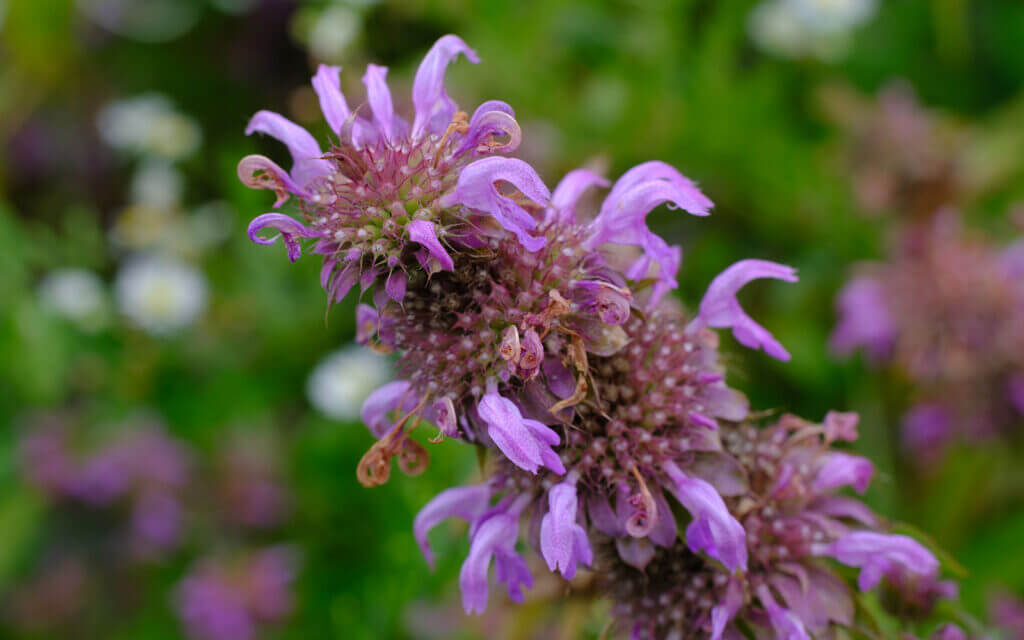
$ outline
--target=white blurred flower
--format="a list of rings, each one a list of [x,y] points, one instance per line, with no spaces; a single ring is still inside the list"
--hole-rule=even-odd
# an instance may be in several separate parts
[[[77,0],[78,8],[95,23],[108,30],[121,36],[144,42],[166,42],[187,33],[197,22],[201,14],[202,4],[193,0]]]
[[[311,404],[323,414],[336,420],[350,420],[358,418],[362,403],[370,393],[387,382],[391,377],[391,366],[387,360],[365,348],[357,347],[350,347],[335,352],[327,356],[314,368],[307,382],[307,395]]]
[[[173,160],[185,157],[195,152],[201,144],[202,133],[197,123],[190,117],[175,110],[171,104],[164,96],[157,94],[144,94],[134,98],[116,101],[105,106],[98,115],[97,122],[100,135],[111,146],[124,151],[145,155],[154,155]]]
[[[147,159],[137,168],[131,183],[131,198],[135,203],[156,209],[169,210],[178,208],[182,200],[184,189],[184,179],[181,173],[165,160],[155,159]]]
[[[105,326],[108,318],[108,296],[103,282],[95,273],[82,269],[59,269],[51,272],[40,282],[37,292],[41,305],[45,308],[71,321],[80,328],[86,331],[95,331]]]
[[[877,7],[877,0],[765,0],[753,9],[748,20],[748,26],[752,40],[760,48],[769,53],[786,57],[813,57],[825,61],[833,61],[842,56],[847,50],[852,32],[872,17]]]
[[[326,62],[339,62],[343,58],[347,48],[358,34],[361,27],[361,17],[359,13],[345,6],[333,5],[324,9],[314,20],[308,34],[308,45],[311,53],[316,59]]]
[[[135,257],[125,262],[119,270],[115,284],[115,295],[119,309],[133,324],[152,334],[168,334],[189,326],[206,307],[207,285],[204,275],[191,265],[164,256],[150,255]]]

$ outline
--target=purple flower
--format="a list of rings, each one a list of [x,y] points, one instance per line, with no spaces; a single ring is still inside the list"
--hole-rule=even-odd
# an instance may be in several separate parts
[[[688,525],[686,532],[686,542],[693,551],[703,551],[724,564],[730,571],[745,571],[747,567],[747,552],[744,528],[729,512],[721,497],[710,484],[703,480],[689,476],[674,463],[663,464],[663,469],[673,483],[670,489],[679,501],[693,517],[693,521]]]
[[[394,427],[394,423],[388,417],[391,412],[397,410],[408,412],[415,408],[419,400],[410,389],[410,382],[401,380],[396,380],[377,389],[367,397],[361,409],[361,418],[373,435],[378,438],[382,438]]]
[[[435,223],[424,220],[413,220],[407,227],[410,240],[423,246],[442,269],[450,271],[454,269],[454,264],[451,257],[438,240]]]
[[[792,612],[778,605],[767,586],[762,585],[757,592],[760,601],[767,611],[771,625],[778,638],[789,640],[811,640],[811,639],[799,618]]]
[[[584,192],[593,187],[606,187],[610,184],[608,180],[587,169],[575,169],[566,174],[556,187],[552,195],[550,205],[545,220],[547,222],[557,222],[563,224],[576,222],[575,207]]]
[[[949,413],[948,409],[938,404],[922,404],[912,408],[904,417],[902,424],[902,439],[907,449],[925,454],[933,454],[938,450],[951,438],[953,431],[953,418]]]
[[[519,603],[523,597],[521,586],[532,587],[533,579],[525,560],[514,550],[518,535],[518,512],[498,512],[473,525],[475,529],[471,535],[470,551],[460,571],[460,588],[466,613],[481,613],[485,610],[488,598],[488,574],[492,558],[495,562],[497,579],[506,585],[510,598]]]
[[[937,573],[939,565],[934,555],[919,543],[906,536],[865,531],[854,531],[843,536],[831,544],[815,549],[816,555],[827,555],[848,566],[859,567],[861,571],[858,581],[859,588],[863,591],[873,589],[887,572],[901,569],[918,575],[931,576]]]
[[[441,522],[451,517],[458,517],[470,522],[475,521],[488,508],[491,490],[486,484],[451,488],[441,492],[423,507],[415,518],[413,528],[415,538],[430,568],[434,568],[434,557],[427,537],[431,529]]]
[[[814,480],[813,487],[816,491],[823,492],[843,486],[853,486],[860,494],[866,490],[871,480],[874,468],[871,462],[863,457],[850,455],[840,452],[832,452],[827,457],[824,463],[820,468]]]
[[[290,261],[294,262],[301,256],[301,248],[296,238],[314,238],[321,237],[320,233],[307,227],[294,219],[282,214],[274,213],[268,213],[257,217],[249,224],[248,235],[253,242],[264,245],[273,244],[276,240],[276,236],[272,238],[259,237],[258,233],[265,228],[272,228],[278,230],[287,248]]]
[[[706,216],[713,205],[691,181],[672,167],[662,162],[653,161],[639,165],[628,171],[616,181],[590,227],[590,235],[583,246],[592,249],[606,243],[633,245],[642,248],[643,254],[627,272],[627,276],[635,280],[646,278],[651,265],[657,265],[656,281],[649,303],[653,307],[667,291],[677,287],[676,277],[681,260],[681,250],[677,247],[671,247],[647,227],[645,219],[652,210],[665,202],[695,215]]]
[[[461,54],[474,64],[479,63],[478,55],[461,39],[453,35],[446,35],[439,39],[427,53],[415,76],[412,92],[412,99],[415,110],[415,118],[411,134],[414,140],[428,134],[443,135],[458,108],[445,91],[443,83],[447,66]]]
[[[551,488],[548,493],[548,512],[542,519],[540,534],[540,549],[551,571],[559,570],[566,579],[572,579],[575,575],[578,561],[589,566],[593,561],[593,554],[585,530],[577,523],[578,505],[575,481],[567,480]]]
[[[323,155],[316,141],[306,130],[280,115],[269,111],[259,111],[251,119],[245,131],[246,135],[258,132],[272,136],[286,145],[292,156],[294,164],[290,174],[293,184],[304,187],[315,178],[327,175],[331,172],[331,164],[322,158]]]
[[[692,327],[707,326],[718,328],[731,328],[734,336],[741,344],[754,349],[763,348],[766,353],[780,360],[787,361],[791,356],[774,337],[745,313],[736,298],[738,291],[746,284],[755,279],[762,278],[771,278],[792,282],[798,281],[794,268],[772,262],[752,259],[735,263],[713,279],[701,301],[699,313],[693,322]]]
[[[528,233],[536,228],[538,222],[515,199],[503,193],[494,184],[498,182],[507,182],[532,201],[542,206],[547,204],[551,196],[549,191],[532,167],[520,160],[512,158],[492,157],[476,161],[465,168],[459,176],[455,189],[441,198],[440,205],[446,207],[461,205],[471,210],[490,215],[506,230],[515,234],[525,249],[536,252],[546,244],[545,238],[533,236]]]
[[[496,445],[514,464],[535,474],[542,465],[561,475],[565,473],[565,469],[559,457],[552,448],[560,443],[559,435],[541,422],[523,417],[518,407],[511,401],[493,392],[488,392],[476,407],[480,417],[487,425],[487,432]]]
[[[887,304],[885,288],[877,279],[865,276],[856,278],[847,283],[839,294],[836,305],[839,318],[839,322],[831,337],[831,346],[838,353],[848,353],[858,347],[864,347],[874,360],[882,360],[889,356],[897,332]]]

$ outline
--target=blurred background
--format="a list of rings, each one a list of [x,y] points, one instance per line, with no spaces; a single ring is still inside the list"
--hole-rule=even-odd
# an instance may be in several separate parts
[[[625,0],[606,2],[410,0],[0,0],[0,637],[252,640],[256,638],[480,638],[597,638],[604,626],[601,605],[559,598],[557,586],[538,585],[526,605],[511,612],[494,605],[485,619],[464,620],[457,599],[457,575],[465,544],[458,535],[440,535],[439,569],[429,571],[410,535],[413,515],[435,492],[474,476],[475,452],[450,441],[432,447],[428,472],[367,490],[356,482],[355,465],[373,440],[357,416],[363,397],[390,377],[388,360],[353,347],[353,300],[327,310],[315,259],[289,264],[282,249],[254,246],[244,234],[249,219],[270,209],[270,194],[247,190],[236,179],[236,162],[250,152],[283,158],[283,146],[242,135],[250,114],[272,108],[326,137],[309,79],[318,63],[342,64],[342,85],[357,105],[364,65],[383,63],[401,109],[420,58],[439,35],[457,33],[479,52],[480,66],[459,62],[448,71],[448,92],[466,110],[489,98],[513,104],[525,138],[520,150],[552,187],[569,168],[601,166],[611,178],[644,159],[664,159],[698,182],[717,206],[707,219],[661,210],[652,215],[652,227],[685,249],[679,296],[692,308],[713,276],[737,259],[756,257],[795,265],[802,275],[799,285],[750,287],[743,304],[793,352],[792,362],[780,363],[722,337],[733,383],[760,409],[782,408],[816,421],[832,408],[862,413],[858,448],[879,468],[867,502],[907,531],[926,530],[958,569],[964,608],[979,619],[1019,625],[1024,614],[1024,476],[1021,413],[1001,414],[981,433],[947,426],[925,439],[907,436],[908,411],[960,384],[939,361],[926,379],[895,359],[846,352],[835,338],[837,294],[864,268],[897,270],[909,230],[957,217],[952,239],[993,255],[1014,246],[1024,222],[1024,5],[1018,0]],[[910,297],[962,272],[945,251],[905,289]],[[941,335],[941,320],[977,306],[955,297],[902,335]],[[1024,306],[1012,306],[995,316],[993,333],[1024,324]],[[1024,366],[1024,341],[1001,352]],[[987,360],[992,354],[979,347],[956,356]],[[975,412],[973,391],[957,410]]]

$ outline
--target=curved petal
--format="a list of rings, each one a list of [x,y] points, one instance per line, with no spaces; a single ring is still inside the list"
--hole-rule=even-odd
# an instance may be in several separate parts
[[[397,380],[386,384],[370,394],[364,402],[360,414],[363,421],[374,436],[380,438],[387,434],[394,426],[393,422],[389,419],[388,414],[397,409],[404,411],[411,411],[416,407],[418,400],[415,393],[411,391],[411,385],[409,381]]]
[[[874,469],[873,464],[865,458],[836,451],[828,454],[826,461],[817,472],[813,482],[814,491],[823,492],[844,486],[853,486],[858,493],[863,493],[867,488],[871,480]]]
[[[470,209],[489,214],[497,220],[502,227],[516,235],[520,242],[527,250],[536,251],[545,245],[545,239],[532,236],[527,232],[536,228],[537,224],[533,217],[511,198],[502,194],[495,186],[495,182],[507,182],[513,185],[524,195],[539,204],[546,205],[550,198],[550,192],[531,166],[519,159],[499,157],[490,157],[474,162],[463,169],[454,190],[440,198],[441,207],[449,207],[460,204]]]
[[[308,197],[308,193],[297,184],[288,173],[267,157],[260,155],[247,155],[238,163],[237,174],[240,181],[249,188],[260,189],[268,189],[274,191],[277,198],[273,207],[279,207],[289,198],[288,193]]]
[[[745,532],[742,526],[730,513],[721,497],[710,484],[699,478],[688,476],[674,463],[670,461],[661,466],[673,483],[672,491],[681,504],[690,512],[694,519],[687,528],[686,535],[687,544],[693,551],[704,551],[721,562],[731,571],[745,571],[747,567],[747,553]]]
[[[885,574],[891,571],[902,571],[925,576],[933,576],[938,573],[939,563],[931,552],[913,539],[903,535],[885,534],[868,531],[856,531],[847,534],[830,544],[816,546],[811,549],[817,555],[826,555],[834,558],[843,564],[862,569],[857,583],[862,592],[874,588]]]
[[[437,236],[435,223],[424,220],[415,220],[406,225],[410,240],[423,246],[427,251],[440,265],[443,269],[451,271],[455,268],[452,258],[439,241]]]
[[[578,503],[575,483],[566,481],[553,487],[548,492],[549,511],[542,519],[540,535],[540,546],[542,554],[550,570],[559,570],[566,579],[572,579],[575,575],[578,561],[588,564],[592,561],[592,553],[584,529],[577,523]]]
[[[294,262],[301,256],[301,248],[295,237],[308,238],[316,238],[321,237],[321,232],[307,227],[298,221],[286,215],[278,213],[267,213],[253,219],[248,228],[249,239],[258,244],[268,245],[276,242],[276,237],[270,238],[264,238],[258,235],[261,230],[268,227],[278,230],[287,247],[289,259]]]
[[[286,145],[293,158],[294,163],[291,173],[292,178],[300,185],[304,186],[317,177],[331,174],[332,168],[330,162],[322,158],[322,153],[316,141],[308,131],[277,113],[263,110],[256,113],[250,121],[245,131],[246,135],[258,132],[272,136]]]
[[[580,168],[573,170],[566,174],[556,187],[551,198],[551,205],[549,212],[553,215],[548,219],[555,219],[565,222],[575,221],[575,206],[584,192],[593,187],[607,187],[610,183],[607,179],[587,169]]]
[[[790,358],[789,354],[773,336],[745,313],[736,298],[738,292],[746,283],[759,278],[770,278],[793,282],[798,280],[795,269],[784,265],[768,261],[748,259],[733,264],[713,279],[701,301],[696,323],[716,328],[731,328],[734,335],[741,344],[754,349],[763,348],[767,354],[784,361]]]
[[[450,488],[438,494],[420,510],[415,518],[413,526],[414,536],[429,566],[434,569],[434,557],[428,541],[429,531],[439,523],[451,517],[458,517],[470,522],[479,517],[488,507],[491,491],[487,484]]]
[[[418,69],[413,82],[412,99],[415,110],[415,117],[411,136],[415,141],[427,133],[443,134],[456,111],[457,107],[444,89],[444,77],[447,66],[461,54],[474,64],[479,63],[479,57],[461,38],[450,34],[441,37],[426,54]]]

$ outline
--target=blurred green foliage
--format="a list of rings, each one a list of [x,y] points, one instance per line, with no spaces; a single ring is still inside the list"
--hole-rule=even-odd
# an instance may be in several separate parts
[[[235,163],[249,152],[281,157],[273,142],[243,136],[247,116],[263,107],[287,113],[324,136],[327,126],[310,119],[308,81],[314,61],[302,50],[294,11],[320,12],[329,3],[267,0],[236,16],[205,6],[194,29],[170,42],[144,43],[110,33],[89,21],[73,0],[8,0],[0,42],[0,275],[0,594],[31,574],[51,521],[44,500],[22,482],[14,455],[18,431],[33,410],[71,407],[103,423],[145,406],[164,416],[170,431],[208,456],[233,428],[270,428],[279,435],[297,508],[273,540],[292,541],[303,551],[297,613],[273,638],[409,638],[407,603],[451,601],[465,544],[458,535],[437,535],[439,568],[431,574],[412,540],[411,523],[416,511],[437,491],[473,476],[474,452],[451,442],[429,446],[433,463],[422,477],[395,477],[381,489],[363,489],[355,480],[355,466],[372,439],[361,424],[332,421],[308,406],[305,379],[321,356],[352,341],[352,304],[326,311],[315,259],[288,264],[280,247],[256,247],[244,235],[248,220],[270,208],[267,193],[247,191],[235,178]],[[757,257],[795,265],[802,276],[798,286],[760,285],[744,295],[751,311],[793,352],[792,362],[779,363],[723,339],[733,378],[759,408],[781,408],[816,420],[832,407],[862,412],[860,451],[875,461],[880,474],[867,500],[882,513],[925,530],[971,572],[961,588],[969,610],[981,617],[993,586],[1024,590],[1024,556],[1016,548],[1024,532],[1020,443],[965,448],[925,478],[913,472],[894,435],[905,390],[858,359],[837,362],[826,353],[835,293],[856,261],[880,257],[886,242],[884,223],[860,214],[838,149],[843,138],[819,107],[819,89],[839,83],[870,95],[895,77],[908,80],[927,104],[970,126],[1004,176],[997,187],[972,201],[970,216],[997,229],[1008,205],[1023,199],[1024,5],[1015,0],[892,0],[854,34],[849,54],[835,63],[775,58],[752,47],[746,26],[753,2],[732,0],[573,2],[414,0],[350,5],[360,24],[346,53],[343,86],[358,97],[360,66],[371,60],[392,66],[391,87],[403,96],[422,53],[440,34],[457,32],[480,53],[481,65],[456,64],[449,72],[448,90],[462,106],[499,98],[513,105],[524,128],[524,151],[551,185],[567,170],[594,161],[614,177],[640,160],[663,159],[698,181],[717,206],[708,220],[661,211],[652,216],[658,231],[685,248],[680,297],[692,306],[715,274],[738,258]],[[154,338],[119,321],[97,333],[83,332],[42,308],[35,289],[46,272],[61,267],[87,267],[111,283],[121,256],[108,242],[108,232],[127,200],[133,164],[97,139],[96,114],[108,102],[149,92],[163,93],[203,128],[202,148],[182,162],[187,208],[212,199],[227,201],[233,213],[230,238],[199,261],[211,288],[210,304],[195,326],[170,337]],[[207,541],[201,538],[138,577],[142,602],[92,619],[72,637],[180,638],[167,592]]]

